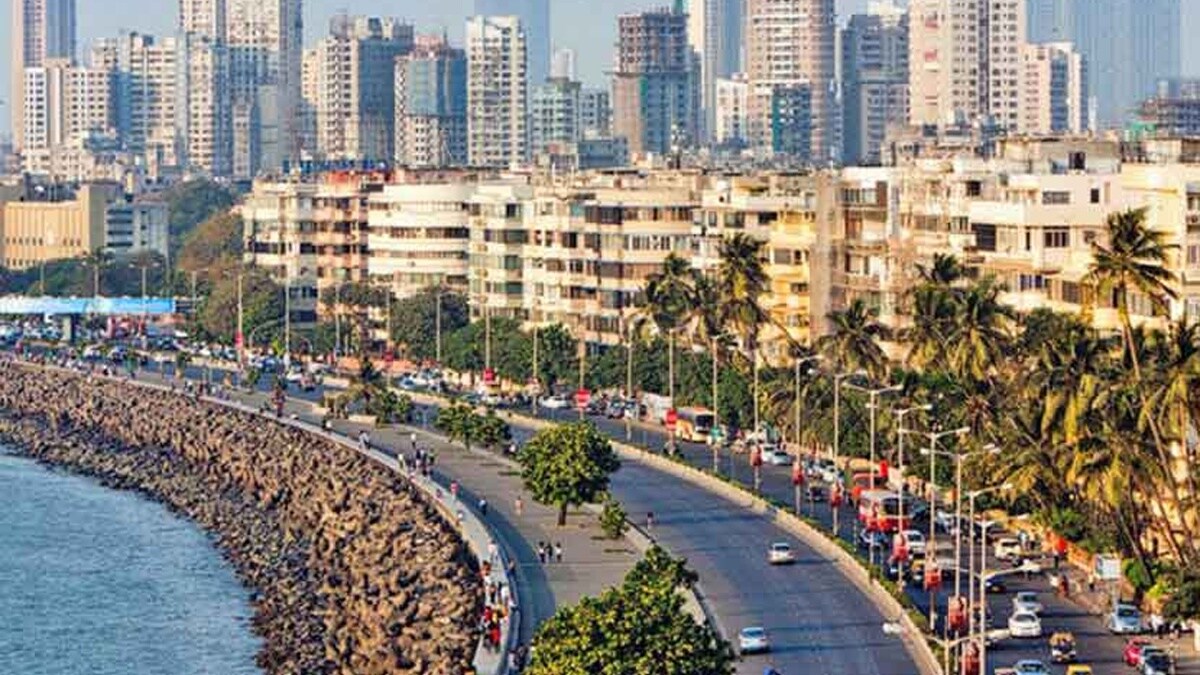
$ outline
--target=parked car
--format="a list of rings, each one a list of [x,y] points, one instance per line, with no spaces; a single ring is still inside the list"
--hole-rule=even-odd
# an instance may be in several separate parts
[[[1006,561],[1021,557],[1023,551],[1019,540],[1014,537],[1004,537],[997,540],[993,546],[993,551],[994,555],[997,559]]]
[[[956,523],[956,517],[955,512],[939,509],[935,511],[934,520],[937,527],[944,532],[953,533],[957,530]]]
[[[1111,633],[1121,635],[1142,633],[1141,613],[1136,606],[1125,604],[1117,604],[1107,615],[1105,619],[1105,626]]]
[[[763,450],[762,456],[765,463],[774,466],[791,466],[794,460],[792,456],[778,446],[767,445]]]
[[[760,627],[748,627],[741,630],[738,637],[739,649],[740,653],[747,654],[768,652],[770,648],[769,638],[764,628]]]
[[[571,400],[567,397],[563,395],[550,395],[542,398],[538,403],[539,407],[545,408],[551,410],[561,410],[570,408],[572,404]]]
[[[1042,635],[1042,628],[1040,620],[1035,614],[1027,612],[1020,612],[1012,615],[1008,622],[1009,631],[1011,636],[1015,638],[1040,638]]]
[[[791,564],[795,561],[795,557],[789,543],[783,542],[776,542],[771,545],[768,552],[768,560],[771,565]]]
[[[1038,596],[1036,592],[1028,591],[1022,591],[1015,594],[1012,600],[1014,613],[1031,613],[1039,616],[1044,610],[1042,603],[1038,600]]]
[[[1004,578],[1001,576],[992,574],[988,576],[984,582],[984,588],[987,593],[1003,593],[1007,592],[1007,585]]]
[[[1141,671],[1142,675],[1171,675],[1173,671],[1171,658],[1167,653],[1160,651],[1155,651],[1143,657]]]

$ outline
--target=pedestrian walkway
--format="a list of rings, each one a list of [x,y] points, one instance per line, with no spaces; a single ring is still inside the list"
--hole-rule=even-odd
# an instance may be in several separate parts
[[[537,625],[551,616],[557,608],[574,604],[586,596],[595,596],[620,583],[640,557],[640,552],[627,540],[612,541],[604,537],[594,513],[586,510],[571,510],[566,527],[556,527],[557,509],[536,504],[524,490],[518,467],[513,461],[477,448],[470,451],[429,430],[404,426],[379,428],[337,420],[332,425],[334,430],[354,439],[366,430],[372,446],[394,456],[398,452],[413,456],[411,434],[417,434],[417,446],[435,454],[434,477],[449,491],[456,482],[458,495],[464,503],[477,505],[480,498],[488,501],[486,520],[496,531],[512,559],[517,561],[518,599],[524,610],[520,641],[528,644]],[[311,403],[289,399],[285,408],[286,413],[319,425],[321,420]],[[561,546],[563,559],[540,562],[537,550],[539,541],[550,547]],[[257,407],[268,401],[269,395],[238,392],[235,399]],[[516,513],[518,497],[522,501],[520,514]]]

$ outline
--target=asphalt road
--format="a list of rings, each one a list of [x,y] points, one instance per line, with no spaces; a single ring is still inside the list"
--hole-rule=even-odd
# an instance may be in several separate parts
[[[613,490],[631,515],[655,512],[654,534],[675,554],[685,556],[701,576],[702,583],[731,639],[744,626],[761,625],[767,628],[775,648],[773,655],[747,657],[738,672],[759,674],[768,662],[784,673],[851,673],[858,675],[915,673],[917,669],[897,639],[884,635],[880,627],[885,619],[833,566],[765,520],[696,486],[635,462],[627,462],[613,479]],[[1044,606],[1042,639],[1006,639],[988,649],[988,671],[1030,658],[1049,663],[1048,635],[1061,630],[1076,634],[1080,662],[1091,664],[1097,675],[1130,675],[1120,656],[1126,639],[1106,633],[1099,619],[1052,592],[1044,576],[1009,575],[1007,593],[988,596],[993,627],[1006,628],[1013,593],[1024,590],[1038,591]],[[790,467],[762,466],[763,494],[790,503],[793,497]],[[792,541],[800,562],[791,568],[771,568],[765,561],[766,546],[777,540]],[[752,485],[752,472],[746,456],[725,451],[719,454],[719,469],[745,485]],[[665,431],[635,422],[630,442],[660,452],[666,443]],[[678,443],[681,456],[698,468],[712,469],[712,451],[700,444]],[[627,428],[623,421],[591,417],[587,418],[617,440],[626,440]],[[939,532],[937,556],[945,570],[953,566],[953,538]],[[812,510],[807,502],[804,512],[832,530],[832,512],[829,504],[818,502]],[[854,514],[847,505],[840,514],[842,538],[854,541]],[[541,417],[565,421],[580,419],[576,411],[542,409]],[[910,586],[910,597],[928,615],[928,593]],[[943,611],[954,584],[951,575],[938,595],[938,611]],[[322,391],[302,392],[292,386],[290,396],[320,401]],[[418,420],[433,421],[436,411],[418,405]],[[1179,675],[1200,670],[1189,663],[1180,665]],[[187,367],[188,378],[200,377],[204,369]],[[518,443],[530,433],[514,425]],[[989,570],[1005,567],[989,556]],[[1051,673],[1065,673],[1065,666],[1050,666]],[[261,388],[269,388],[268,378],[263,378]]]

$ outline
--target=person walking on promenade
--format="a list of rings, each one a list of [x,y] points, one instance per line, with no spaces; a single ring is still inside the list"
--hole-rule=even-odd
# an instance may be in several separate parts
[[[514,509],[517,516],[519,517],[523,515],[523,502],[522,497],[518,495],[515,499],[514,504]]]
[[[486,517],[488,512],[488,503],[486,499],[482,498],[478,501],[478,509],[480,512],[481,516]]]
[[[563,560],[563,555],[564,551],[561,542],[556,542],[554,546],[554,551],[556,562],[561,563]]]
[[[415,431],[410,433],[410,441],[412,450],[416,451],[417,447],[417,436]]]
[[[546,564],[546,557],[547,553],[545,544],[540,540],[537,545],[537,553],[539,560],[541,564]]]
[[[648,532],[653,530],[654,520],[654,516],[653,512],[648,512],[646,518],[646,526]]]

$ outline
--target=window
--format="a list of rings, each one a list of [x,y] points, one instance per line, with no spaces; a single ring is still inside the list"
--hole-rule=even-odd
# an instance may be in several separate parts
[[[1200,266],[1200,244],[1189,244],[1187,247],[1187,265],[1191,267],[1196,267]]]
[[[979,197],[982,193],[982,182],[975,180],[966,181],[966,197]]]
[[[1082,171],[1086,170],[1086,153],[1082,152],[1073,152],[1069,154],[1068,162],[1070,171]]]
[[[1098,188],[1092,188],[1090,191],[1090,202],[1093,204],[1099,204],[1101,199],[1101,190]]]
[[[1047,228],[1044,232],[1043,243],[1044,247],[1050,249],[1050,248],[1057,249],[1069,247],[1070,241],[1069,229],[1065,228]]]
[[[997,238],[996,225],[992,224],[975,223],[972,225],[976,238],[976,245],[980,251],[996,251]]]
[[[1042,194],[1042,205],[1066,205],[1070,204],[1070,193],[1063,191],[1044,191]]]

